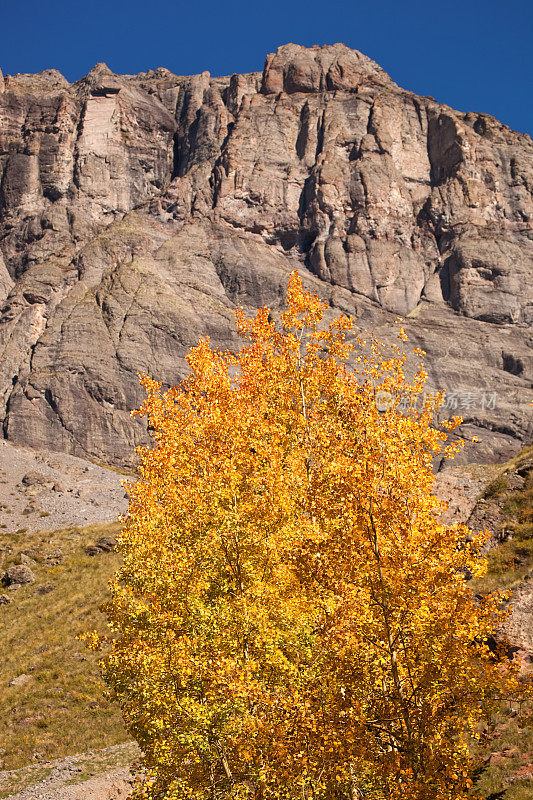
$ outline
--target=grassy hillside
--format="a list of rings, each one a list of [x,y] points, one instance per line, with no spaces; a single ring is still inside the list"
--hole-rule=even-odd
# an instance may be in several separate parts
[[[487,486],[480,499],[490,513],[491,506],[498,511],[495,534],[501,542],[488,553],[488,573],[483,580],[477,582],[476,591],[485,592],[500,588],[512,589],[533,570],[533,447],[528,447],[502,467],[501,471]]]
[[[479,500],[478,509],[482,511],[480,519],[495,520],[494,532],[499,543],[488,553],[488,569],[484,578],[474,582],[473,589],[478,593],[485,593],[501,588],[514,590],[533,573],[533,447],[529,447],[503,466],[500,473],[489,483]],[[494,800],[531,800],[533,796],[533,728],[520,722],[519,704],[510,704],[505,712],[494,716],[483,732],[479,754],[483,764],[476,787],[482,796]]]
[[[88,629],[102,629],[106,623],[97,608],[104,598],[108,581],[118,564],[118,556],[111,552],[90,556],[84,550],[101,536],[117,534],[119,525],[115,524],[34,533],[0,534],[0,555],[1,573],[17,560],[17,554],[24,551],[36,562],[29,564],[36,578],[34,584],[22,586],[16,590],[0,588],[11,602],[0,606],[0,625],[2,629],[2,657],[0,667],[0,769],[11,769],[39,760],[49,760],[64,755],[124,742],[127,738],[117,709],[103,698],[102,687],[98,679],[97,659],[75,636]],[[54,551],[62,550],[62,557]]]

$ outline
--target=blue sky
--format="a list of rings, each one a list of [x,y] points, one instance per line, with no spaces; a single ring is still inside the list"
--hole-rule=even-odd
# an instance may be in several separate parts
[[[0,19],[1,33],[0,66],[4,73],[33,72],[54,66],[71,81],[83,77],[96,62],[105,61],[114,72],[131,73],[163,66],[178,74],[193,74],[207,69],[214,75],[261,70],[265,55],[288,41],[306,45],[343,42],[377,60],[398,84],[418,93],[431,96],[458,109],[490,113],[517,130],[533,134],[533,0],[431,0],[406,2],[389,0],[340,1],[222,0],[215,2],[211,0],[139,0],[82,0],[28,0],[4,3]]]

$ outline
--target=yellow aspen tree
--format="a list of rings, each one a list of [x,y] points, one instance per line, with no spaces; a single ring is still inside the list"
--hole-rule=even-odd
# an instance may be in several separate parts
[[[111,630],[101,664],[106,682],[122,709],[127,728],[142,748],[145,773],[133,791],[138,800],[210,800],[249,797],[265,800],[358,800],[460,800],[469,793],[473,765],[467,747],[484,713],[518,690],[515,664],[490,652],[486,642],[502,618],[499,596],[473,597],[466,577],[483,571],[482,537],[475,537],[462,525],[444,525],[441,504],[433,494],[432,458],[440,454],[451,458],[459,445],[445,445],[446,434],[434,424],[442,396],[424,394],[424,368],[408,379],[401,346],[356,339],[352,321],[342,315],[325,326],[326,305],[304,289],[296,272],[289,278],[285,310],[276,322],[266,307],[249,319],[238,309],[237,324],[245,343],[237,354],[215,350],[205,338],[187,356],[190,374],[181,384],[166,391],[147,375],[141,378],[148,397],[137,413],[148,417],[155,445],[140,450],[139,480],[129,485],[130,503],[120,541],[123,563],[112,583],[110,600],[105,606]]]

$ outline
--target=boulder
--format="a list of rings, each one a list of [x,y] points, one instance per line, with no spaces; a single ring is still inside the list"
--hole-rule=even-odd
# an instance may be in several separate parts
[[[4,575],[3,580],[4,584],[8,585],[20,585],[35,583],[35,577],[29,566],[25,564],[18,564],[8,568]]]
[[[24,552],[19,552],[15,558],[15,563],[18,565],[22,565],[30,567],[34,566],[37,561]]]
[[[25,474],[21,480],[22,484],[27,487],[40,486],[45,486],[49,482],[46,476],[41,473],[37,472],[30,472]]]
[[[109,552],[114,551],[117,545],[117,541],[115,537],[109,536],[104,536],[97,539],[96,545],[99,549],[105,552]]]
[[[24,674],[20,674],[9,681],[9,687],[15,687],[22,686],[28,683],[31,679],[30,675]]]

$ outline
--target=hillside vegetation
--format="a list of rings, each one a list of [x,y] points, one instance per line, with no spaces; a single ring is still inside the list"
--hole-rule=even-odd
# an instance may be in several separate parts
[[[533,447],[528,447],[504,465],[498,475],[487,485],[471,518],[471,522],[492,522],[493,538],[497,543],[488,553],[488,567],[486,575],[474,584],[475,591],[483,593],[502,588],[515,592],[519,588],[527,591],[533,572]],[[518,715],[520,707],[511,703],[506,714],[495,715],[483,731],[479,751],[483,766],[476,789],[491,800],[529,800],[533,795],[533,728],[520,722]],[[532,621],[527,606],[521,614],[525,619],[523,625],[531,631]],[[528,664],[525,669],[531,669],[531,651]]]
[[[124,742],[127,738],[118,709],[104,699],[94,655],[75,636],[88,629],[103,629],[105,622],[97,608],[105,596],[108,581],[118,564],[118,555],[105,551],[91,557],[84,550],[103,536],[112,536],[118,532],[119,524],[111,524],[32,533],[0,534],[0,552],[3,575],[7,567],[19,560],[21,551],[33,560],[30,567],[35,576],[35,583],[13,588],[0,588],[10,602],[0,606],[0,619],[3,631],[3,654],[0,667],[0,769],[12,769],[40,760],[48,761],[64,755]]]
[[[116,553],[104,552],[91,556],[85,552],[102,536],[115,536],[120,526],[116,523],[33,533],[0,533],[0,565],[2,574],[25,553],[33,561],[30,565],[36,582],[16,589],[0,587],[0,591],[10,602],[0,606],[0,620],[3,631],[3,656],[0,665],[0,769],[10,770],[33,764],[37,766],[24,771],[24,783],[28,782],[35,771],[47,768],[37,764],[64,756],[128,741],[118,709],[104,698],[94,654],[88,651],[75,637],[87,629],[104,630],[105,622],[98,609],[106,594],[107,583],[120,561]],[[490,591],[502,585],[513,590],[527,580],[533,569],[533,446],[504,465],[481,495],[470,523],[493,520],[497,545],[490,551],[487,575],[474,586],[477,592]],[[490,800],[529,800],[533,795],[533,731],[518,722],[517,709],[511,707],[508,714],[494,717],[483,731],[479,752],[481,762],[477,791]],[[10,788],[14,788],[15,777],[10,777]],[[0,797],[8,791],[0,785]]]
[[[501,471],[487,486],[479,500],[497,512],[494,536],[498,544],[489,551],[487,576],[476,584],[476,589],[482,592],[491,591],[497,588],[513,589],[533,571],[533,445],[526,448],[504,465]]]

